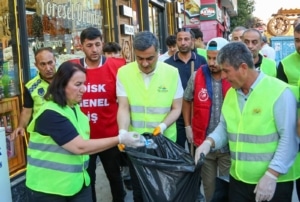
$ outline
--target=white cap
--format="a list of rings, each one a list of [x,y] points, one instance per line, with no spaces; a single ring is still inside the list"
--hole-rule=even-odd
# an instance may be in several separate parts
[[[225,46],[225,45],[229,43],[227,40],[221,37],[217,37],[212,39],[207,43],[206,49],[208,50],[217,51],[218,51]]]

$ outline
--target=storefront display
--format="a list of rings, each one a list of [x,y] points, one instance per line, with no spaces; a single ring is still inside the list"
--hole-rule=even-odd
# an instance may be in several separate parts
[[[28,41],[29,45],[29,57],[30,61],[31,77],[36,75],[34,64],[34,52],[43,47],[52,47],[56,54],[57,62],[57,66],[63,62],[75,58],[79,58],[84,56],[83,53],[80,49],[80,41],[79,36],[82,30],[91,26],[98,28],[103,34],[103,14],[102,10],[103,6],[103,1],[86,0],[84,1],[80,0],[38,0],[34,7],[28,5],[26,15]]]

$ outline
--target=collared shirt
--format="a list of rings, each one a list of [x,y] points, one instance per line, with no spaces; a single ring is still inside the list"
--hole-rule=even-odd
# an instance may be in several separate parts
[[[297,136],[296,127],[297,111],[297,107],[296,100],[291,90],[287,88],[283,92],[276,101],[274,105],[274,113],[275,121],[278,133],[280,137],[278,146],[274,156],[269,165],[269,167],[277,172],[282,174],[286,173],[290,167],[294,162],[298,149],[299,140]],[[220,121],[216,128],[209,136],[214,140],[215,144],[215,149],[218,149],[229,143],[226,128],[226,123],[223,114],[221,114]],[[256,80],[252,85],[248,94],[246,95],[239,89],[236,90],[240,110],[242,111],[247,100],[253,90],[258,83],[265,75],[261,71]]]
[[[177,68],[178,69],[182,84],[183,89],[185,89],[187,85],[188,81],[191,76],[191,68],[192,61],[194,64],[194,71],[195,71],[201,66],[205,64],[207,64],[206,60],[204,57],[197,54],[193,51],[191,52],[191,57],[187,63],[186,63],[179,58],[178,55],[179,52],[176,52],[173,56],[166,60],[164,62]]]

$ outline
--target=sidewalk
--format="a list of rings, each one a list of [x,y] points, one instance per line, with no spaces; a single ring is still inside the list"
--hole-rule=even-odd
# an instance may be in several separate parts
[[[106,177],[106,175],[103,169],[101,162],[99,162],[96,171],[96,188],[97,198],[97,202],[112,202],[112,198],[110,188],[109,183]],[[133,192],[126,189],[127,194],[125,200],[125,202],[133,202],[132,193]]]

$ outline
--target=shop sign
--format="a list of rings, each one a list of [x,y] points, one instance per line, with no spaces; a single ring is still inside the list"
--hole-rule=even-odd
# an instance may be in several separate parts
[[[132,8],[129,7],[124,5],[120,5],[119,8],[120,15],[122,15],[128,17],[132,17],[133,15]]]
[[[201,5],[200,16],[200,20],[216,20],[217,18],[217,13],[216,4],[211,4],[207,5]]]
[[[121,29],[121,34],[130,35],[134,35],[134,26],[129,25],[125,24],[121,24],[123,25],[120,25]]]
[[[87,7],[83,6],[83,4],[78,2],[76,3],[70,3],[72,2],[64,3],[54,3],[53,1],[45,0],[40,0],[41,14],[42,15],[46,15],[50,17],[54,17],[66,20],[71,20],[74,22],[82,24],[83,23],[91,24],[95,25],[102,26],[102,19],[101,12],[100,10],[88,9],[84,9]]]

